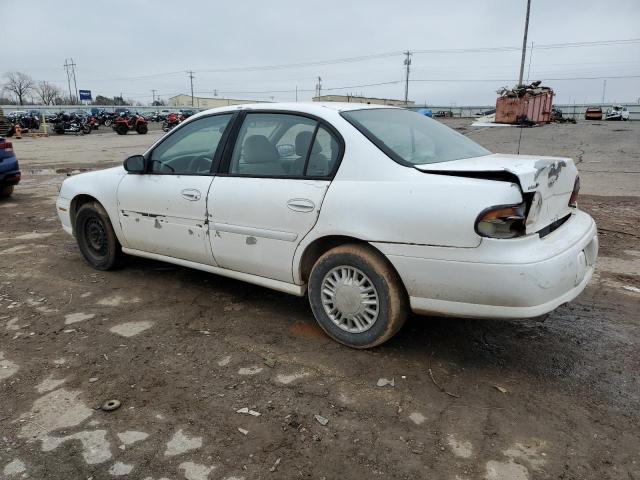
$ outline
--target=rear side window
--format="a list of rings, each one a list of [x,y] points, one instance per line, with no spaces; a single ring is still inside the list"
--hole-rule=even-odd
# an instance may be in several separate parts
[[[258,177],[292,178],[321,177],[329,176],[333,171],[339,155],[339,145],[334,136],[316,120],[298,115],[281,113],[248,113],[238,134],[234,147],[229,168],[229,174],[236,175]]]
[[[342,112],[342,116],[353,125],[381,150],[398,163],[408,166],[442,162],[487,155],[491,153],[473,141],[437,121],[420,114],[408,110],[387,108],[385,109],[366,109]]]

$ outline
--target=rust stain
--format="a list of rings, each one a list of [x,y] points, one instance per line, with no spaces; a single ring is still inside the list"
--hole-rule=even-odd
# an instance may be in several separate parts
[[[295,321],[289,328],[289,332],[292,336],[309,339],[314,339],[327,338],[324,332],[315,322],[313,323],[301,321]]]

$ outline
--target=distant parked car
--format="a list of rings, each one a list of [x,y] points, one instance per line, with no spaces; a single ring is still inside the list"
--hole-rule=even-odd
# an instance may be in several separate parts
[[[596,106],[598,107],[589,107],[586,109],[585,116],[585,120],[602,120],[603,116],[603,112],[601,106]]]
[[[440,110],[442,111],[438,111],[432,116],[441,118],[444,117],[453,117],[453,113],[450,111]]]
[[[13,144],[2,137],[0,137],[0,198],[5,198],[9,196],[13,193],[15,185],[19,184],[21,177],[21,173],[19,167],[18,161],[13,150]]]
[[[629,112],[627,108],[623,106],[619,105],[614,105],[607,110],[605,116],[605,120],[620,120],[625,121],[629,120]]]
[[[542,316],[576,297],[586,286],[593,273],[598,249],[597,229],[592,217],[577,208],[578,171],[570,158],[494,154],[441,123],[406,109],[350,103],[320,104],[278,103],[222,107],[195,115],[165,135],[144,154],[127,157],[123,166],[69,177],[62,184],[56,207],[64,230],[74,235],[87,262],[98,270],[111,270],[121,261],[123,253],[164,261],[254,283],[298,296],[308,295],[312,311],[320,326],[336,341],[355,348],[369,348],[387,341],[403,326],[409,310],[425,314],[483,318],[529,318]]]

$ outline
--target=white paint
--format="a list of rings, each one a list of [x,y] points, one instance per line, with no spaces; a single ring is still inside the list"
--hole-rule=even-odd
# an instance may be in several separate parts
[[[34,240],[46,238],[54,234],[50,232],[48,233],[43,233],[33,232],[31,233],[24,234],[14,237],[17,240]]]
[[[26,465],[21,460],[16,458],[6,465],[3,470],[4,475],[7,477],[18,475],[26,471]]]
[[[538,470],[547,462],[540,450],[546,446],[546,442],[539,440],[534,440],[528,444],[518,443],[503,452],[503,454],[513,460],[523,461],[529,464],[533,470]]]
[[[129,322],[117,325],[109,329],[113,333],[115,333],[124,337],[130,337],[135,336],[152,327],[154,322],[146,321],[140,321],[138,322]]]
[[[227,355],[218,361],[218,365],[221,366],[227,366],[230,362],[232,357],[230,356],[232,355]]]
[[[81,392],[77,391],[69,391],[62,388],[49,393],[38,399],[34,402],[30,411],[22,415],[20,419],[24,421],[18,435],[21,438],[43,439],[56,430],[65,429],[77,426],[92,415],[94,411],[78,399]]]
[[[117,435],[121,442],[126,445],[130,445],[137,442],[145,440],[149,436],[147,433],[138,431],[130,431],[132,430],[119,433]]]
[[[97,430],[93,431],[83,431],[73,434],[61,437],[57,437],[47,436],[42,439],[42,450],[45,452],[51,451],[57,448],[63,443],[72,440],[79,440],[82,445],[82,454],[83,458],[87,464],[91,465],[103,463],[111,459],[112,457],[110,445],[106,437],[108,431],[104,430]]]
[[[409,416],[410,420],[417,425],[421,425],[425,422],[426,418],[424,415],[419,412],[412,412]]]
[[[14,317],[6,322],[6,329],[12,331],[16,331],[24,327],[19,325],[18,326],[19,317]]]
[[[110,467],[109,472],[112,476],[124,476],[129,474],[133,470],[134,466],[132,465],[125,464],[121,462],[116,462]]]
[[[89,320],[95,317],[95,314],[87,314],[80,312],[76,312],[78,313],[73,313],[65,315],[65,325],[67,325]]]
[[[202,445],[202,437],[189,437],[184,434],[182,430],[178,430],[167,444],[166,450],[164,454],[166,456],[174,456],[182,454],[186,452],[200,448]]]
[[[124,304],[128,304],[137,303],[141,301],[141,299],[137,297],[132,298],[128,299],[121,295],[115,295],[110,297],[104,298],[98,301],[97,304],[101,306],[116,307]]]
[[[61,385],[67,380],[66,378],[60,379],[53,379],[53,375],[49,375],[46,379],[39,383],[36,387],[36,391],[39,393],[44,393],[53,390],[57,388]]]
[[[622,288],[628,291],[634,292],[636,293],[640,293],[640,288],[628,285],[626,285],[622,287]]]
[[[10,377],[16,373],[19,368],[18,364],[4,358],[4,353],[0,351],[0,381],[4,380]]]
[[[525,467],[510,460],[506,462],[492,461],[486,462],[486,467],[485,480],[529,480],[529,475],[528,471]]]
[[[181,470],[184,470],[184,475],[187,480],[206,480],[209,478],[209,474],[216,468],[215,466],[207,467],[203,465],[188,461],[182,463],[177,467]]]
[[[13,247],[0,251],[0,255],[6,255],[13,254],[18,252],[27,253],[23,251],[27,249],[27,247],[23,245],[19,245],[14,247]]]
[[[250,366],[252,367],[244,367],[239,369],[238,372],[239,375],[254,375],[259,373],[263,371],[263,367],[254,366]]]
[[[296,373],[287,375],[282,374],[278,374],[276,377],[276,381],[283,384],[290,384],[295,381],[299,380],[309,375],[308,373]]]
[[[462,458],[468,458],[472,457],[473,453],[473,445],[468,441],[461,441],[455,438],[454,434],[449,434],[447,440],[448,444],[455,456]]]

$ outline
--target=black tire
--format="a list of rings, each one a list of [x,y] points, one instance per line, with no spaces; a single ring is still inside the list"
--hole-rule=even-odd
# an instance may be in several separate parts
[[[162,125],[162,129],[164,132],[168,132],[170,129],[167,122],[165,120]]]
[[[311,307],[318,324],[331,338],[349,347],[361,349],[374,347],[387,341],[397,333],[406,321],[408,309],[408,298],[403,284],[397,273],[385,257],[368,245],[346,244],[332,249],[320,257],[315,264],[310,275],[308,294]],[[378,304],[377,316],[370,327],[366,330],[358,333],[348,331],[336,325],[323,305],[323,282],[330,272],[339,267],[354,267],[368,277],[377,294]]]
[[[90,134],[92,131],[92,127],[90,125],[86,124],[82,126],[82,130],[84,134]]]
[[[145,124],[141,124],[136,127],[137,134],[147,134],[148,130],[148,126]]]
[[[124,125],[120,124],[118,125],[116,125],[115,130],[117,134],[122,135],[126,135],[128,131],[128,127]]]
[[[113,123],[114,122],[110,119],[105,119],[104,124],[106,127],[110,127]]]
[[[80,250],[84,257],[91,266],[98,270],[110,270],[120,266],[123,254],[120,244],[116,236],[107,213],[98,202],[87,202],[80,207],[75,218],[75,235]]]
[[[12,185],[8,186],[0,187],[0,199],[8,198],[14,191],[14,187],[15,186]]]

